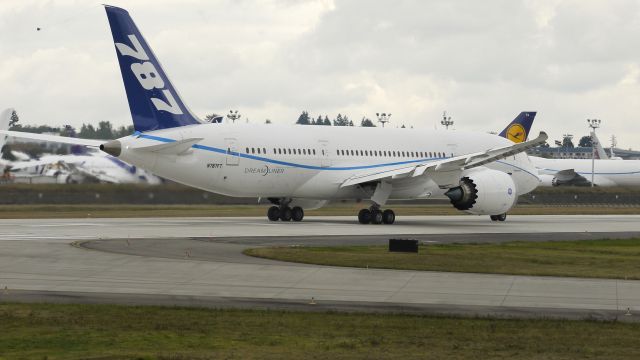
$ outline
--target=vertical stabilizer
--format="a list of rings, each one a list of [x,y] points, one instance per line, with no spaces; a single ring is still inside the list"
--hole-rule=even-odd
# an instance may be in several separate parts
[[[0,115],[0,130],[8,130],[11,119],[12,113],[13,115],[14,109],[12,108],[8,108],[3,111]],[[7,135],[0,135],[0,149],[1,151],[4,147],[7,141],[8,137]]]
[[[141,132],[160,129],[171,128],[202,123],[188,109],[169,80],[158,60],[126,10],[106,5],[105,7],[113,38],[135,130]]]
[[[498,135],[508,139],[516,143],[520,143],[526,141],[533,122],[537,113],[535,112],[522,112]]]

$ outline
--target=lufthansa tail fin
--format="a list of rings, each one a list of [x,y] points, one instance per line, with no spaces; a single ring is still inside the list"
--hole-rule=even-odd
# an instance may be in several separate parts
[[[140,132],[198,124],[202,123],[188,109],[171,83],[156,57],[126,10],[111,6],[105,5],[107,15],[113,37],[135,130]]]
[[[537,113],[535,112],[522,112],[498,135],[508,139],[516,143],[520,143],[526,141],[531,127]]]

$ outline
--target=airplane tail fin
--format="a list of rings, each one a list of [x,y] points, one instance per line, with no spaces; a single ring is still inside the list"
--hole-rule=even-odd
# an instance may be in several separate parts
[[[522,112],[498,135],[508,139],[516,143],[520,143],[526,141],[531,127],[537,113],[535,112]]]
[[[0,115],[0,130],[8,130],[11,119],[12,113],[13,115],[14,109],[12,108],[8,108],[3,111]],[[3,149],[6,143],[8,136],[9,135],[0,134],[0,151]]]
[[[112,34],[121,71],[135,130],[141,132],[203,123],[190,112],[171,83],[156,57],[126,10],[116,7],[105,5],[106,11]]]

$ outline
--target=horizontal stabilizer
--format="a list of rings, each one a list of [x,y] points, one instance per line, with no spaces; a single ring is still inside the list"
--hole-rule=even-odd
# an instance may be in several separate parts
[[[0,130],[0,134],[2,134],[13,137],[32,140],[36,141],[49,142],[62,143],[76,145],[81,145],[91,147],[98,147],[106,141],[98,140],[84,139],[59,136],[43,134],[38,134],[25,132],[15,131]]]
[[[194,145],[204,139],[202,138],[190,138],[177,141],[146,146],[132,147],[132,150],[140,151],[153,152],[161,154],[176,155],[183,153],[187,151]]]

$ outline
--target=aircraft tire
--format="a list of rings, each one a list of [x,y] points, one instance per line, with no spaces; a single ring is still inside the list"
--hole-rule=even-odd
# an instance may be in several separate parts
[[[280,218],[280,211],[279,207],[275,206],[272,206],[268,209],[267,216],[270,221],[278,221]]]
[[[288,207],[286,207],[280,210],[280,219],[283,221],[291,221],[292,219],[292,209]]]
[[[506,220],[507,216],[507,214],[506,213],[502,213],[504,214],[497,215],[497,220],[503,222]]]
[[[362,224],[369,224],[371,221],[371,211],[368,209],[361,209],[358,214],[358,221]]]
[[[393,210],[389,209],[383,211],[382,214],[382,219],[384,224],[393,224],[395,221],[395,214]]]
[[[490,215],[491,222],[492,221],[498,221],[498,215]]]
[[[296,222],[299,222],[303,220],[304,216],[304,212],[302,208],[298,206],[296,206],[292,208],[292,220]]]
[[[378,210],[372,210],[371,213],[371,224],[382,224],[383,222],[383,216],[382,211]]]

